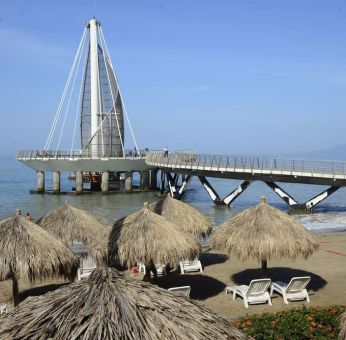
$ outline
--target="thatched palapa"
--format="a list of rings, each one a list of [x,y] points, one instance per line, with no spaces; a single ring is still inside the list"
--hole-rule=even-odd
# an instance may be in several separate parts
[[[79,262],[78,258],[65,245],[39,226],[20,215],[8,218],[0,222],[0,280],[4,280],[11,277],[13,281],[13,291],[15,305],[18,301],[18,279],[24,279],[32,282],[38,279],[42,279],[60,276],[71,279],[75,277]]]
[[[151,204],[150,205],[150,209],[156,213],[166,218],[180,227],[184,231],[193,235],[197,236],[201,236],[205,237],[211,233],[212,229],[212,223],[210,218],[201,213],[196,209],[189,205],[183,202],[173,198],[169,195],[165,195],[157,201]]]
[[[341,315],[340,322],[340,331],[339,338],[337,339],[342,340],[346,340],[346,311]]]
[[[163,289],[135,279],[126,278],[113,268],[103,268],[95,270],[87,280],[74,283],[42,296],[30,299],[26,301],[0,320],[0,338],[23,339],[60,339],[111,340],[115,339],[132,340],[140,339],[145,340],[177,339],[181,340],[200,339],[249,339],[244,334],[235,329],[225,320],[195,302],[175,295]]]
[[[316,237],[304,228],[297,220],[285,213],[267,204],[265,198],[262,197],[260,203],[255,207],[247,209],[223,224],[212,234],[210,241],[213,248],[227,251],[230,255],[233,255],[243,260],[250,259],[256,259],[262,262],[263,273],[265,274],[267,260],[274,258],[284,258],[295,259],[300,256],[306,258],[319,248],[319,243]]]
[[[111,227],[106,229],[100,238],[96,241],[91,243],[89,247],[92,256],[99,264],[102,260],[117,258],[122,264],[129,263],[141,262],[148,264],[152,261],[155,263],[169,263],[174,264],[182,259],[187,258],[191,259],[197,256],[200,252],[200,246],[196,239],[192,235],[186,234],[173,223],[150,210],[146,202],[144,208],[117,221]]]
[[[54,235],[58,239],[62,240],[65,244],[69,244],[75,241],[81,242],[88,245],[94,238],[98,236],[105,226],[97,218],[87,211],[72,206],[68,203],[65,203],[56,209],[50,212],[38,220],[37,223],[43,228]]]

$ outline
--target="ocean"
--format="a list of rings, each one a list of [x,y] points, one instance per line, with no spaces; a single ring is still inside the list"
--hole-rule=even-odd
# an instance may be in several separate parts
[[[100,194],[90,195],[48,195],[30,194],[28,190],[36,188],[36,175],[34,171],[17,161],[12,157],[0,157],[0,219],[3,219],[15,213],[16,208],[20,208],[23,214],[30,213],[35,220],[67,201],[77,207],[85,209],[100,217],[105,222],[111,222],[138,210],[143,206],[144,202],[151,202],[155,200],[158,193],[148,192],[128,194],[116,194],[104,195]],[[199,181],[194,178],[184,196],[183,200],[212,218],[215,228],[239,212],[258,203],[261,196],[266,196],[268,203],[284,211],[288,211],[288,206],[268,187],[263,182],[253,182],[244,193],[235,200],[230,208],[220,207],[215,207]],[[346,189],[342,188],[317,206],[313,214],[294,215],[308,230],[337,230],[342,231],[346,230]],[[296,184],[287,184],[281,183],[280,186],[299,201],[304,202],[324,190],[324,186]],[[210,182],[222,198],[231,191],[241,182],[236,180],[210,179]],[[68,174],[62,174],[61,191],[69,191],[75,183],[68,179]],[[52,180],[48,173],[46,179],[46,188],[50,189]],[[140,179],[134,177],[134,184]]]

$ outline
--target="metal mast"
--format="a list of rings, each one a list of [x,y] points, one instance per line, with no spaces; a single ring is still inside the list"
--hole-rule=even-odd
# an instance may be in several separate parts
[[[124,153],[124,121],[123,117],[124,109],[122,98],[113,68],[105,45],[100,22],[93,18],[86,24],[89,31],[89,45],[87,61],[85,66],[81,107],[81,143],[82,149],[87,150],[92,158],[107,157],[123,157]]]

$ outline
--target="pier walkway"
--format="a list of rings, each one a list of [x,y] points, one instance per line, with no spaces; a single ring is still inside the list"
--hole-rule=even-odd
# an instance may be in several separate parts
[[[228,156],[208,155],[198,154],[194,152],[178,152],[164,156],[164,152],[158,151],[156,152],[149,152],[146,157],[146,163],[151,166],[159,168],[166,176],[167,182],[172,195],[178,198],[183,194],[189,181],[194,176],[198,177],[201,182],[216,205],[229,205],[247,188],[252,181],[263,181],[283,199],[288,203],[292,210],[310,210],[315,206],[341,187],[346,186],[346,162],[301,160],[250,156]],[[276,182],[299,183],[305,184],[326,185],[330,187],[326,190],[302,204],[278,186]],[[211,186],[206,177],[211,177],[244,180],[242,184],[223,199],[221,199],[213,187]],[[177,185],[179,175],[183,175],[181,185]]]

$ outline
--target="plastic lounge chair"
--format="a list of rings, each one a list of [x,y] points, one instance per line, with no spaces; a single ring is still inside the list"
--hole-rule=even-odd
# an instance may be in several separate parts
[[[272,305],[271,300],[268,290],[271,283],[271,279],[257,279],[251,281],[249,285],[243,285],[230,287],[226,287],[226,294],[233,293],[233,300],[235,299],[236,295],[238,295],[243,298],[245,307],[249,309],[249,304],[269,303],[269,305]]]
[[[181,274],[185,274],[185,272],[187,272],[198,271],[203,272],[202,265],[200,261],[197,257],[196,259],[191,261],[189,260],[184,260],[179,262],[179,263]]]
[[[168,289],[168,291],[170,291],[176,294],[177,295],[187,297],[191,296],[190,295],[191,287],[189,286],[183,286],[179,287],[173,287]]]
[[[156,272],[157,270],[157,277],[167,275],[166,266],[166,265],[159,264],[155,264]],[[146,268],[144,264],[142,263],[137,264],[139,271],[143,271],[145,276],[146,272]],[[150,276],[153,277],[154,277],[154,275],[151,271]]]
[[[79,281],[83,279],[88,278],[93,271],[96,267],[96,265],[93,259],[89,256],[81,256],[80,259],[80,267],[77,272],[78,278]]]
[[[1,304],[0,307],[0,316],[4,315],[8,313],[7,305],[3,304]]]
[[[271,285],[270,294],[272,297],[273,291],[280,293],[283,297],[285,304],[288,304],[290,300],[292,301],[305,300],[305,298],[307,302],[310,302],[309,296],[306,287],[310,281],[312,277],[307,276],[303,277],[293,277],[288,284],[284,282],[280,281],[273,282]]]

